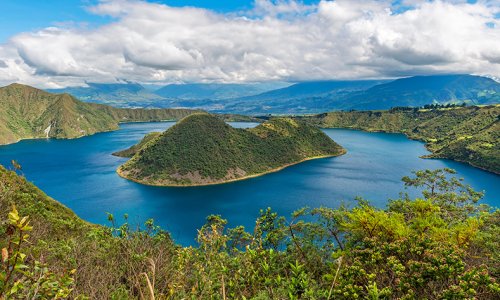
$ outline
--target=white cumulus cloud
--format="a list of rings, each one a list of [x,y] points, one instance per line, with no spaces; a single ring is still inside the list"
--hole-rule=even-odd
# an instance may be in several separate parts
[[[146,83],[161,82],[251,82],[271,80],[306,80],[398,77],[416,74],[455,73],[471,73],[500,77],[500,20],[494,17],[500,13],[500,3],[496,0],[480,0],[473,4],[458,0],[442,1],[405,0],[396,5],[393,1],[375,0],[360,1],[354,0],[321,1],[313,5],[305,5],[300,2],[280,0],[274,1],[256,0],[253,10],[222,14],[210,10],[190,7],[175,7],[135,0],[105,0],[87,9],[94,14],[113,16],[113,21],[95,29],[62,26],[16,35],[0,46],[0,83],[21,82],[42,87],[59,87],[82,84],[86,81],[103,82],[115,82],[117,78]]]

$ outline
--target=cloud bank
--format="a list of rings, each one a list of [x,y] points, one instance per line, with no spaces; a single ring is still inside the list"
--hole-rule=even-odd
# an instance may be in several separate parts
[[[500,77],[500,0],[480,0],[472,4],[462,1],[426,1],[412,0],[390,1],[366,1],[348,0],[322,1],[314,5],[307,5],[294,1],[280,1],[256,0],[252,10],[222,14],[204,9],[189,7],[174,7],[141,1],[123,0],[104,0],[87,9],[94,14],[112,16],[113,21],[96,29],[53,27],[34,32],[21,33],[12,37],[5,43],[0,45],[0,83],[21,82],[37,86],[54,88],[82,84],[86,81],[99,82],[116,82],[123,79],[147,83],[188,82],[254,82],[272,80],[300,81],[305,80],[401,77],[418,74],[453,73],[470,73]]]

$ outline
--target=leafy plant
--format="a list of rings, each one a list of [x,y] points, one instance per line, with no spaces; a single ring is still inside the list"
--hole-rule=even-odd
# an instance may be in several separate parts
[[[210,216],[198,232],[198,246],[183,247],[175,244],[170,235],[150,220],[137,227],[131,225],[126,215],[121,223],[114,215],[108,214],[109,227],[92,225],[80,220],[66,208],[49,198],[17,174],[0,167],[0,209],[15,203],[20,211],[8,209],[9,216],[0,230],[0,247],[2,251],[2,272],[1,289],[3,298],[26,299],[82,298],[99,299],[414,299],[498,299],[500,295],[499,277],[500,247],[500,210],[480,205],[478,199],[482,194],[474,191],[454,175],[453,170],[433,170],[417,171],[403,180],[407,188],[417,188],[423,195],[412,200],[406,195],[390,202],[385,209],[375,207],[362,198],[353,206],[301,208],[288,217],[280,215],[270,208],[261,211],[251,232],[240,226],[229,228],[227,220],[217,215]],[[21,216],[29,210],[31,222]]]
[[[28,234],[33,228],[29,225],[28,216],[20,217],[17,210],[14,205],[12,210],[8,215],[8,220],[6,233],[7,237],[7,246],[2,249],[2,261],[0,271],[0,299],[6,298],[13,299],[59,299],[66,298],[70,295],[74,281],[73,276],[76,270],[72,270],[69,272],[60,276],[50,271],[47,266],[35,260],[30,267],[27,257],[21,250],[24,244],[28,243]]]

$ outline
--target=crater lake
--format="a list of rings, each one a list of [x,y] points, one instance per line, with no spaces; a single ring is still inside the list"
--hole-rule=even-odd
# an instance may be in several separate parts
[[[458,172],[457,176],[462,178],[475,189],[485,191],[483,202],[498,207],[500,192],[500,176],[460,163],[448,160],[419,158],[428,153],[422,142],[410,140],[401,134],[373,133],[343,129],[324,129],[325,133],[349,151],[343,156],[308,161],[271,174],[242,181],[214,186],[173,188],[145,186],[119,177],[115,171],[127,159],[111,156],[113,152],[127,148],[136,143],[148,132],[165,130],[175,122],[121,124],[120,130],[69,140],[24,140],[15,144],[0,146],[0,163],[8,168],[15,159],[22,167],[22,174],[49,195],[67,206],[84,219],[93,223],[108,224],[106,213],[113,213],[118,223],[123,222],[123,215],[128,213],[130,225],[138,225],[151,218],[164,229],[171,233],[176,242],[185,245],[194,244],[197,231],[205,222],[205,218],[211,214],[219,214],[229,220],[229,226],[243,225],[252,233],[259,210],[269,207],[280,214],[287,216],[295,210],[304,206],[315,207],[323,206],[336,207],[343,203],[355,206],[355,197],[360,196],[379,207],[384,207],[388,200],[397,198],[400,192],[408,192],[413,198],[419,195],[418,191],[404,189],[401,178],[421,169],[453,168]],[[230,125],[243,128],[254,126],[258,124],[238,122]]]

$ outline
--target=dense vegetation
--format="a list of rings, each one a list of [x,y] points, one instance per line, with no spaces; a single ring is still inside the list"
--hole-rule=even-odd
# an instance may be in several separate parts
[[[159,136],[153,139],[142,148],[126,163],[119,168],[119,172],[122,176],[142,183],[158,185],[199,185],[225,182],[271,171],[312,158],[339,155],[344,153],[343,149],[317,128],[289,118],[275,118],[251,129],[239,129],[231,127],[218,117],[207,114],[193,114],[183,119]]]
[[[395,109],[387,111],[365,111],[333,112],[301,118],[312,124],[322,127],[353,128],[369,131],[397,132],[406,134],[410,138],[425,141],[427,148],[433,153],[426,157],[435,158],[446,158],[468,163],[495,173],[500,173],[500,105],[479,107],[478,106],[440,109]]]
[[[11,143],[26,138],[43,138],[47,137],[66,138],[77,137],[103,131],[113,130],[118,128],[117,122],[110,116],[104,112],[96,109],[88,104],[74,100],[70,95],[65,94],[55,95],[33,88],[17,84],[13,84],[0,89],[0,144]]]
[[[500,274],[500,211],[476,204],[483,194],[474,191],[458,179],[449,177],[451,170],[419,171],[403,180],[406,187],[423,189],[422,196],[414,200],[405,196],[389,202],[386,209],[375,208],[361,198],[353,207],[300,209],[287,218],[278,215],[268,208],[261,211],[251,232],[242,227],[226,228],[226,220],[219,216],[208,216],[206,224],[198,232],[196,247],[182,247],[175,244],[170,237],[150,220],[140,229],[133,229],[130,223],[118,224],[114,216],[108,215],[112,227],[104,227],[86,223],[14,172],[0,166],[0,213],[1,217],[0,244],[2,259],[0,266],[0,297],[11,299],[53,299],[57,298],[100,299],[461,299],[498,299],[500,292],[498,281]]]
[[[193,113],[202,112],[197,110],[183,109],[151,109],[129,108],[117,108],[105,105],[97,104],[89,104],[93,107],[101,111],[105,112],[109,115],[117,122],[144,122],[167,121],[178,120]]]
[[[103,105],[82,102],[67,94],[52,94],[28,86],[17,84],[12,84],[6,87],[0,88],[0,144],[14,143],[22,139],[51,137],[56,138],[75,138],[100,132],[118,129],[118,122],[146,121],[177,120],[196,111],[185,109],[121,109]]]

